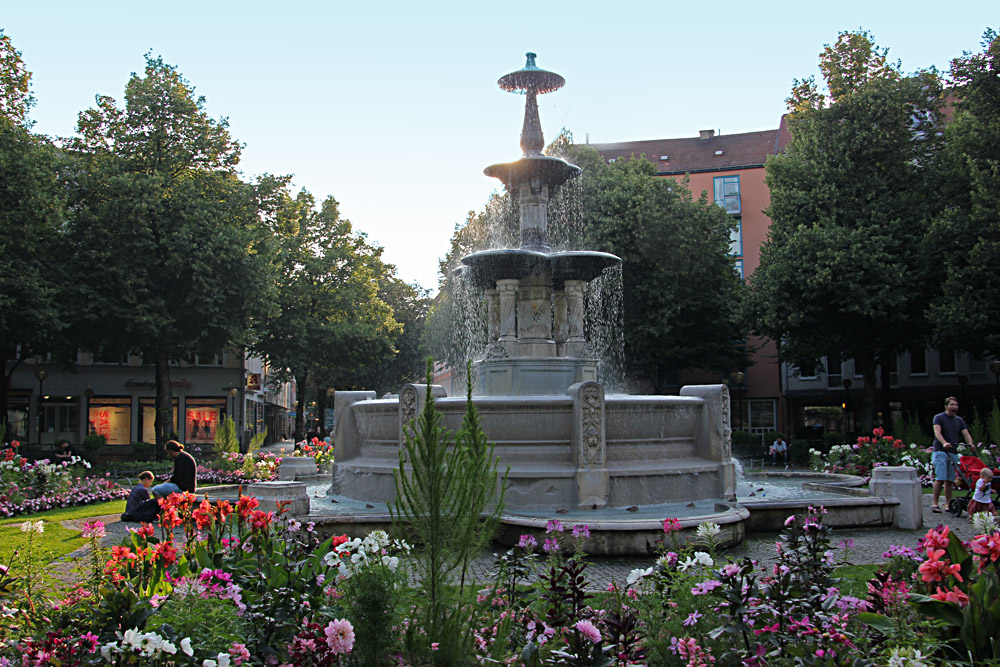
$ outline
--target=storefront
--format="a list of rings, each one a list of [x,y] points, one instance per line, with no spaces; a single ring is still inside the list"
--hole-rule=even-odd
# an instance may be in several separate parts
[[[155,420],[155,397],[139,397],[139,428],[141,436],[140,441],[151,443],[156,443]],[[172,424],[171,433],[179,435],[178,424],[178,398],[172,398]]]
[[[227,400],[223,398],[197,397],[185,399],[185,428],[183,436],[187,444],[213,444],[220,420],[226,418],[226,404]]]
[[[88,434],[104,435],[108,445],[129,445],[131,441],[132,405],[133,401],[131,397],[94,396],[89,402],[88,409]]]

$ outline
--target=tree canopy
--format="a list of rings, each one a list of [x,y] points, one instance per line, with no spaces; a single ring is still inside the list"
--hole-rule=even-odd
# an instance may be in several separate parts
[[[72,214],[68,227],[80,278],[74,285],[79,337],[86,349],[104,353],[137,352],[157,369],[157,441],[167,439],[171,425],[169,363],[201,353],[216,353],[245,341],[252,313],[268,310],[273,292],[272,266],[261,208],[273,180],[264,179],[259,188],[241,181],[235,171],[241,147],[228,134],[226,121],[209,119],[203,102],[174,67],[148,55],[144,75],[133,74],[126,87],[124,108],[110,97],[98,96],[96,107],[79,114],[78,135],[67,143],[81,165],[72,182]]]
[[[940,206],[934,175],[940,143],[941,84],[934,72],[924,71],[904,77],[866,33],[842,33],[835,45],[827,47],[819,59],[830,94],[821,94],[813,84],[797,83],[789,100],[791,140],[783,154],[769,157],[766,167],[771,199],[768,215],[773,218],[768,241],[762,246],[760,265],[751,278],[751,308],[755,331],[780,342],[781,357],[811,370],[824,355],[836,363],[853,356],[865,380],[865,429],[871,428],[874,420],[877,365],[929,335],[923,312],[934,292],[940,270],[923,242],[927,227]]]
[[[936,249],[936,269],[943,278],[943,289],[930,309],[930,318],[939,332],[942,343],[952,348],[1000,357],[1000,273],[997,269],[1000,264],[1000,38],[994,30],[985,32],[982,53],[967,53],[952,62],[951,75],[958,100],[953,118],[945,128],[945,145],[941,180],[945,188],[946,208],[932,225],[928,245]]]
[[[296,438],[304,437],[303,420],[307,385],[312,381],[316,387],[354,388],[368,367],[394,355],[393,344],[403,328],[393,317],[393,310],[380,295],[380,289],[391,277],[391,267],[381,261],[382,248],[367,244],[364,234],[355,231],[348,220],[341,218],[337,201],[329,196],[317,209],[314,196],[303,190],[295,198],[284,192],[274,232],[277,239],[278,289],[281,297],[276,313],[258,324],[254,349],[271,363],[280,376],[294,377],[297,382],[299,407],[296,414]]]

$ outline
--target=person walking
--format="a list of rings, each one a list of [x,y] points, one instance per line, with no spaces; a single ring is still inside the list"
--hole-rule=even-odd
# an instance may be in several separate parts
[[[939,499],[943,487],[946,507],[950,506],[953,483],[955,479],[955,471],[959,462],[957,447],[962,440],[970,446],[974,444],[965,420],[957,415],[959,404],[956,398],[951,396],[945,399],[945,411],[936,415],[933,420],[934,448],[931,461],[934,469],[933,500],[931,510],[935,513],[940,513]]]

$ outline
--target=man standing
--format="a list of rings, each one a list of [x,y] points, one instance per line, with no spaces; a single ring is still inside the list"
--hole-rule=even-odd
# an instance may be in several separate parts
[[[959,404],[955,397],[947,397],[945,401],[945,411],[936,415],[933,420],[934,446],[932,457],[935,479],[933,487],[933,497],[932,512],[940,513],[939,498],[943,485],[945,497],[946,507],[950,506],[952,485],[959,460],[957,449],[958,445],[963,439],[969,446],[973,445],[972,437],[963,418],[957,415]]]

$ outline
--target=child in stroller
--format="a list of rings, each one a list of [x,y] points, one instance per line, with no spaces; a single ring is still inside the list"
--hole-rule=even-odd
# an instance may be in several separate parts
[[[985,511],[996,513],[991,496],[995,484],[1000,481],[996,477],[993,470],[977,457],[973,456],[961,456],[956,476],[956,489],[969,491],[965,497],[957,497],[953,499],[948,509],[951,514],[957,517],[961,516],[962,512],[967,510],[970,516],[976,513]]]

